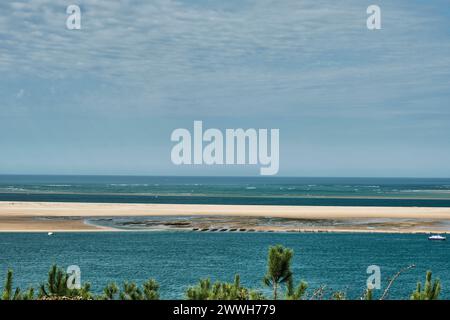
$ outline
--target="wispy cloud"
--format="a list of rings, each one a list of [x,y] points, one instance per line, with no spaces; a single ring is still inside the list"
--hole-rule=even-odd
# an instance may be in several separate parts
[[[177,173],[168,159],[169,135],[173,125],[188,126],[192,119],[205,119],[217,126],[233,125],[279,127],[281,132],[283,174],[325,175],[374,175],[374,167],[380,175],[449,175],[450,93],[450,40],[448,0],[421,1],[417,0],[375,1],[382,10],[382,30],[370,31],[366,28],[366,8],[374,1],[288,0],[24,0],[0,1],[0,129],[2,154],[0,167],[9,172],[90,172]],[[66,30],[66,6],[77,3],[82,9],[82,30]]]
[[[66,6],[74,1],[29,0],[1,3],[0,25],[9,27],[0,29],[0,72],[10,78],[24,76],[40,79],[67,81],[82,82],[88,78],[113,87],[127,88],[102,100],[110,106],[147,109],[165,114],[196,113],[219,115],[237,111],[242,114],[287,112],[291,115],[307,115],[328,112],[336,115],[386,112],[401,100],[415,101],[426,96],[441,94],[450,83],[450,43],[447,28],[449,16],[439,13],[439,1],[427,5],[412,4],[408,1],[378,1],[382,8],[383,30],[369,32],[365,27],[367,5],[359,1],[349,1],[344,4],[327,1],[219,1],[175,1],[171,0],[137,1],[76,1],[82,7],[82,30],[70,31],[65,28]],[[98,106],[99,98],[96,94],[83,94],[79,101],[81,105]],[[395,105],[397,111],[401,112],[403,106]]]

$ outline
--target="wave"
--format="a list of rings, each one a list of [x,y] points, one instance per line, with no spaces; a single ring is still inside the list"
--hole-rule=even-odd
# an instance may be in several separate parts
[[[72,185],[68,184],[51,184],[47,185],[43,185],[46,187],[72,187]]]
[[[124,184],[108,184],[108,186],[118,187],[116,186],[123,187],[140,187],[138,186],[146,187],[150,185],[148,184],[128,184],[122,183]]]
[[[9,187],[0,188],[1,191],[14,192],[25,192],[29,190],[26,189],[18,187],[8,186]]]
[[[434,189],[414,189],[410,190],[401,190],[398,192],[407,193],[438,193],[442,194],[443,193],[448,194],[446,193],[450,194],[450,190]]]

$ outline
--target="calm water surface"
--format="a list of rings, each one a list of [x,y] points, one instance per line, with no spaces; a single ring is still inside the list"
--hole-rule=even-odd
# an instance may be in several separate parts
[[[235,273],[240,273],[243,284],[255,288],[263,288],[261,280],[266,270],[266,256],[269,245],[282,244],[295,250],[293,269],[297,280],[305,279],[311,288],[326,284],[329,289],[346,290],[350,297],[358,297],[364,289],[367,266],[375,264],[381,267],[384,288],[388,278],[407,265],[416,264],[417,268],[402,275],[392,289],[391,298],[407,298],[418,280],[422,280],[426,270],[431,269],[442,281],[444,298],[450,298],[450,251],[447,242],[431,242],[423,235],[363,234],[324,234],[242,233],[149,232],[109,232],[105,233],[58,233],[51,237],[41,233],[0,233],[0,270],[4,275],[9,266],[15,270],[15,284],[22,287],[37,285],[45,280],[49,266],[54,263],[64,266],[79,265],[82,272],[82,280],[91,282],[94,291],[98,292],[111,280],[118,282],[129,280],[141,282],[150,277],[155,278],[161,285],[162,298],[183,298],[183,293],[187,286],[196,283],[202,276],[231,282]]]

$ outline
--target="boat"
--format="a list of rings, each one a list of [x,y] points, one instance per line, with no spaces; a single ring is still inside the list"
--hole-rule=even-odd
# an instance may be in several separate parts
[[[431,235],[431,236],[427,238],[430,240],[441,241],[446,240],[446,237],[445,236],[437,235]]]
[[[53,234],[53,232],[48,232],[48,236],[52,236]]]

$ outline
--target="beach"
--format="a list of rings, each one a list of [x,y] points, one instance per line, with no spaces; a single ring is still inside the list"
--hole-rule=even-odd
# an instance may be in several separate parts
[[[116,231],[116,228],[92,224],[85,221],[93,218],[101,219],[111,217],[201,217],[205,218],[224,217],[231,220],[240,217],[237,228],[245,230],[268,231],[316,231],[369,232],[430,233],[435,232],[446,233],[450,219],[450,208],[444,207],[363,207],[321,206],[229,205],[155,204],[131,204],[47,202],[17,202],[5,201],[0,203],[0,232],[41,232],[56,231],[60,232],[69,231],[73,232],[92,231]],[[296,227],[279,225],[273,226],[266,224],[262,226],[254,225],[255,218],[264,217],[277,218],[289,221],[307,221],[311,223],[302,227]],[[207,223],[203,219],[201,228],[208,229]],[[331,226],[327,221],[340,222]]]

